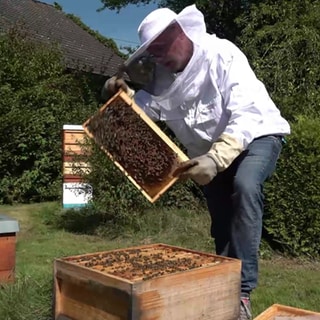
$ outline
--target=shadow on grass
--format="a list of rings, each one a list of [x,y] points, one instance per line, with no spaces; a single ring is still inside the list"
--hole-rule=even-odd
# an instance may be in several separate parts
[[[85,208],[63,210],[58,214],[55,215],[54,220],[51,224],[55,226],[56,228],[79,234],[94,234],[97,228],[103,221],[103,216],[91,208],[89,207],[83,207]]]

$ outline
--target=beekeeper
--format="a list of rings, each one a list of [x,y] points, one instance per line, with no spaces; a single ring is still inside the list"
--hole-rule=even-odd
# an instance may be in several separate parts
[[[141,46],[124,64],[123,69],[141,89],[135,92],[127,86],[120,73],[107,81],[103,90],[103,97],[111,96],[121,87],[134,97],[135,102],[154,120],[164,120],[187,150],[191,160],[183,164],[188,170],[182,174],[182,178],[190,178],[203,187],[212,221],[211,232],[215,240],[216,254],[241,259],[242,263],[242,279],[241,284],[240,319],[251,319],[250,293],[257,286],[258,270],[258,251],[261,239],[263,208],[263,184],[275,169],[285,135],[290,133],[289,123],[281,116],[279,110],[271,99],[264,85],[256,76],[251,68],[245,55],[231,42],[206,32],[204,17],[194,4],[187,7],[178,14],[166,8],[157,9],[149,14],[141,23],[138,29]]]

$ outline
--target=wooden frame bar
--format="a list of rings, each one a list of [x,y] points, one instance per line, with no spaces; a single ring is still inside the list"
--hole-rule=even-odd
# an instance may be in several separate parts
[[[254,320],[273,320],[277,318],[275,317],[291,317],[296,318],[294,317],[312,316],[311,320],[320,320],[320,313],[315,312],[311,311],[283,305],[279,304],[274,304],[267,309],[255,318]]]

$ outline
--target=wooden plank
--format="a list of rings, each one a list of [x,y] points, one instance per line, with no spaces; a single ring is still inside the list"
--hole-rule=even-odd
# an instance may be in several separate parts
[[[99,113],[103,113],[107,107],[119,100],[124,101],[149,127],[172,151],[176,156],[177,165],[189,159],[179,147],[163,132],[131,98],[124,92],[121,90],[109,100],[100,108]],[[170,175],[170,174],[161,181],[156,184],[152,185],[141,185],[132,177],[128,171],[124,169],[120,163],[114,159],[112,154],[102,146],[100,146],[102,150],[106,153],[113,162],[119,169],[131,182],[149,201],[153,203],[175,183],[179,179]],[[89,137],[97,142],[96,138],[93,135],[88,128],[90,122],[94,116],[91,116],[83,125],[84,131]],[[173,172],[175,168],[172,168],[172,172]]]
[[[63,164],[64,167],[67,168],[90,168],[90,164],[86,162],[80,161],[64,161]]]
[[[63,139],[64,143],[71,144],[78,144],[85,143],[86,137],[86,135],[84,131],[64,131],[63,135]]]
[[[98,283],[103,284],[107,286],[114,287],[126,293],[131,293],[131,286],[132,282],[123,280],[119,281],[119,278],[111,276],[106,277],[104,274],[95,270],[76,265],[77,264],[70,263],[65,259],[56,259],[54,263],[56,267],[56,276],[60,279],[70,279],[74,278],[80,280],[78,281],[85,280],[83,281],[92,280]]]
[[[157,278],[134,285],[135,298],[135,304],[134,308],[140,310],[140,315],[139,320],[155,319],[162,320],[172,319],[177,320],[193,319],[194,320],[232,320],[237,319],[239,312],[240,288],[240,276],[241,264],[239,260],[238,263],[223,263],[219,265],[209,266],[180,273]]]
[[[63,155],[68,156],[72,156],[87,155],[83,153],[85,152],[81,149],[75,151],[69,150],[67,150],[67,148],[63,150]]]
[[[320,313],[314,312],[315,311],[306,310],[294,307],[282,305],[280,304],[274,304],[264,311],[253,320],[274,320],[276,316],[290,316],[294,317],[303,316],[317,316],[317,318],[311,318],[314,320],[318,319],[320,320]]]
[[[84,151],[82,146],[78,144],[65,144],[64,143],[63,148],[64,153],[71,154],[85,154],[85,151]]]
[[[74,155],[76,154],[70,155],[67,154],[63,155],[63,160],[64,164],[66,162],[70,162],[75,163],[73,162],[78,162],[80,158],[84,163],[85,163],[89,165],[89,163],[84,161],[87,157],[85,156],[87,155],[82,154]]]
[[[63,182],[65,183],[69,183],[67,182],[73,183],[82,182],[83,180],[82,176],[74,174],[64,174],[63,177]]]
[[[97,255],[102,255],[106,253],[110,253],[119,252],[119,253],[128,251],[129,250],[142,249],[140,250],[149,249],[155,251],[161,248],[175,249],[180,250],[185,253],[189,253],[198,254],[202,256],[213,257],[215,257],[223,260],[224,263],[229,262],[227,261],[234,263],[235,259],[227,257],[221,257],[212,253],[206,252],[199,252],[199,251],[181,247],[179,246],[169,245],[162,243],[156,243],[152,244],[148,244],[137,246],[128,247],[106,251],[101,251],[90,253],[71,256],[70,256],[63,258],[64,261],[68,261],[77,260],[86,257],[91,258],[89,257],[93,257]]]
[[[74,175],[79,176],[89,174],[91,170],[90,164],[85,162],[79,162],[73,161],[75,162],[63,162],[63,174],[66,175]]]
[[[72,317],[63,315],[63,318],[61,318],[58,314],[56,318],[58,320],[62,319],[70,320],[85,320],[89,319],[100,320],[123,320],[128,318],[125,318],[111,315],[101,309],[95,307],[89,304],[85,304],[78,300],[73,299],[66,295],[62,293],[63,305],[63,311],[68,315],[72,315]],[[70,290],[74,290],[74,292],[80,291],[81,297],[85,298],[91,304],[90,298],[92,297],[92,293],[84,290],[79,291],[79,287],[70,287],[66,287]],[[97,302],[101,305],[101,300]]]
[[[54,319],[57,320],[61,319],[62,317],[62,306],[63,300],[60,289],[62,284],[61,281],[56,275],[59,268],[55,262],[54,261],[53,268],[54,277],[53,290],[54,296],[53,303]]]
[[[80,171],[83,174],[88,174],[90,172],[90,168],[80,167],[82,168],[72,166],[70,167],[65,167],[64,165],[63,171],[63,175],[79,175]]]
[[[87,281],[80,281],[74,277],[68,280],[64,278],[64,281],[60,287],[62,303],[63,314],[78,320],[93,319],[101,320],[106,319],[114,320],[125,319],[130,304],[129,297],[119,298],[122,295],[115,288],[111,288],[106,286],[94,284],[93,280]]]
[[[128,312],[131,308],[130,306],[131,286],[129,282],[120,281],[114,277],[107,277],[93,270],[65,262],[65,261],[58,259],[54,261],[55,295],[55,319],[58,319],[61,314],[72,319],[81,320],[93,319],[98,320],[116,320],[127,319]]]

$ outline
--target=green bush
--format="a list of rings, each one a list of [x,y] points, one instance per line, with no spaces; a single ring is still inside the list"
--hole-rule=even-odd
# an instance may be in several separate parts
[[[320,237],[320,194],[319,190],[320,182],[320,118],[309,118],[304,116],[298,117],[296,122],[292,124],[292,133],[288,138],[279,161],[277,170],[271,181],[266,185],[266,205],[265,228],[273,243],[279,246],[288,253],[295,255],[303,254],[311,256],[319,255],[320,251],[319,241]]]
[[[61,176],[62,161],[61,144],[61,132],[63,124],[74,123],[82,123],[96,108],[97,104],[96,95],[90,88],[91,80],[80,74],[67,73],[62,63],[62,57],[60,51],[55,47],[41,45],[28,40],[27,35],[23,35],[16,30],[12,30],[6,34],[0,35],[0,143],[1,147],[0,158],[0,203],[22,202],[56,200],[59,195],[62,181]]]
[[[266,1],[258,1],[250,7],[250,11],[237,19],[242,31],[238,44],[247,55],[257,75],[265,84],[277,105],[281,107],[282,114],[292,122],[297,115],[320,116],[320,93],[319,89],[320,79],[320,57],[318,53],[320,49],[320,1],[294,0],[287,1],[270,0]]]

